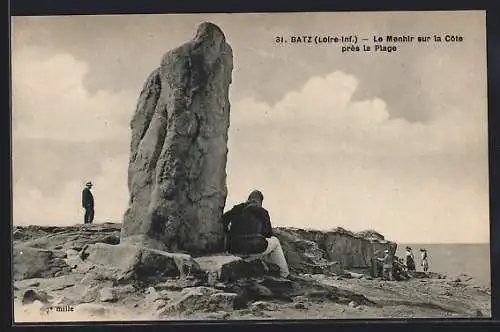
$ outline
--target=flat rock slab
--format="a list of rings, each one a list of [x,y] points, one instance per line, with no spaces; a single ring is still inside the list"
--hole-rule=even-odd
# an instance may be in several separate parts
[[[242,258],[237,256],[231,255],[215,255],[211,256],[205,256],[194,258],[194,259],[198,264],[203,271],[210,272],[215,272],[220,271],[223,266],[230,263],[237,262],[242,260]]]
[[[151,278],[157,279],[190,275],[201,275],[201,271],[196,261],[194,261],[190,255],[179,253],[170,253],[158,250],[147,248],[140,245],[112,245],[100,243],[96,243],[85,247],[81,253],[81,258],[85,261],[90,262],[97,266],[105,266],[108,270],[113,272],[118,280],[138,280],[145,281]]]
[[[90,225],[82,225],[63,227],[39,227],[39,229],[18,229],[18,233],[23,233],[25,240],[19,235],[21,241],[25,242],[25,245],[36,248],[45,249],[52,249],[73,250],[78,251],[82,249],[85,245],[97,243],[118,244],[120,240],[120,228],[113,224],[92,224]],[[27,237],[31,234],[31,238]]]
[[[209,279],[227,282],[234,281],[243,278],[265,276],[263,275],[270,274],[274,275],[280,272],[273,268],[271,264],[266,264],[262,259],[253,257],[247,258],[231,255],[215,255],[213,256],[207,256],[199,257],[194,259],[198,264],[201,270],[212,275]]]
[[[58,277],[48,278],[37,278],[20,280],[14,282],[15,287],[16,287],[20,290],[25,290],[30,288],[37,289],[42,289],[50,291],[66,288],[74,285],[78,282],[81,277],[80,275],[75,275],[71,274]]]

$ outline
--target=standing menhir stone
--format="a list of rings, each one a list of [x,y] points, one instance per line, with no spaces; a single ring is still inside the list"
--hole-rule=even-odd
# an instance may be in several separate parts
[[[195,38],[164,55],[160,67],[152,72],[145,84],[139,98],[136,111],[131,122],[132,135],[128,179],[130,196],[129,207],[125,214],[121,234],[121,242],[142,243],[149,247],[172,252],[185,251],[194,254],[218,251],[222,249],[222,226],[219,221],[223,211],[227,194],[226,175],[227,147],[230,105],[228,97],[233,67],[232,50],[220,28],[210,23],[203,23],[198,28]]]

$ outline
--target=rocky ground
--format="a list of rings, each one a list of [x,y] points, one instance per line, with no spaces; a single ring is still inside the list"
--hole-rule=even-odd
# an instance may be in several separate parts
[[[17,227],[14,231],[14,296],[16,321],[167,320],[307,319],[400,318],[490,317],[491,294],[489,289],[473,285],[474,281],[465,275],[449,278],[434,274],[426,275],[420,274],[408,281],[384,281],[361,274],[338,270],[315,274],[304,272],[304,261],[300,266],[300,270],[290,279],[278,278],[274,268],[260,261],[250,261],[227,255],[192,258],[184,254],[173,254],[119,245],[120,224],[107,223],[88,226],[54,227]]]

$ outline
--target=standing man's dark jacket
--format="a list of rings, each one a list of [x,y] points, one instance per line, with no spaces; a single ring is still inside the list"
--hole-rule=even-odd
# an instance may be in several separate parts
[[[92,223],[94,216],[94,198],[89,188],[84,188],[82,192],[82,206],[85,210],[84,223]]]
[[[235,206],[223,215],[222,219],[224,230],[228,237],[228,248],[229,252],[244,255],[263,253],[267,248],[268,244],[266,238],[273,236],[269,213],[266,209],[250,202],[245,202]]]

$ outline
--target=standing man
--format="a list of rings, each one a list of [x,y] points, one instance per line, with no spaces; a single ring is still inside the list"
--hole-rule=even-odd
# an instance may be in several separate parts
[[[392,274],[393,264],[392,265],[390,254],[388,249],[384,250],[384,257],[380,258],[381,257],[377,257],[377,260],[381,263],[379,263],[382,267],[383,274],[383,278],[387,280],[393,280]]]
[[[384,276],[383,269],[383,263],[380,257],[379,258],[380,254],[381,253],[385,250],[383,249],[379,249],[374,252],[371,262],[372,266],[372,277],[376,278],[378,277],[382,277]]]
[[[93,222],[94,216],[94,198],[91,192],[92,184],[90,181],[86,183],[85,187],[82,192],[82,206],[85,210],[84,219],[84,224],[90,224]]]
[[[429,265],[428,260],[428,256],[427,251],[425,248],[421,248],[423,249],[420,249],[421,255],[421,265],[423,269],[424,272],[428,272]]]
[[[411,246],[410,248],[408,245],[406,248],[406,264],[408,271],[412,272],[416,271],[415,261]]]

